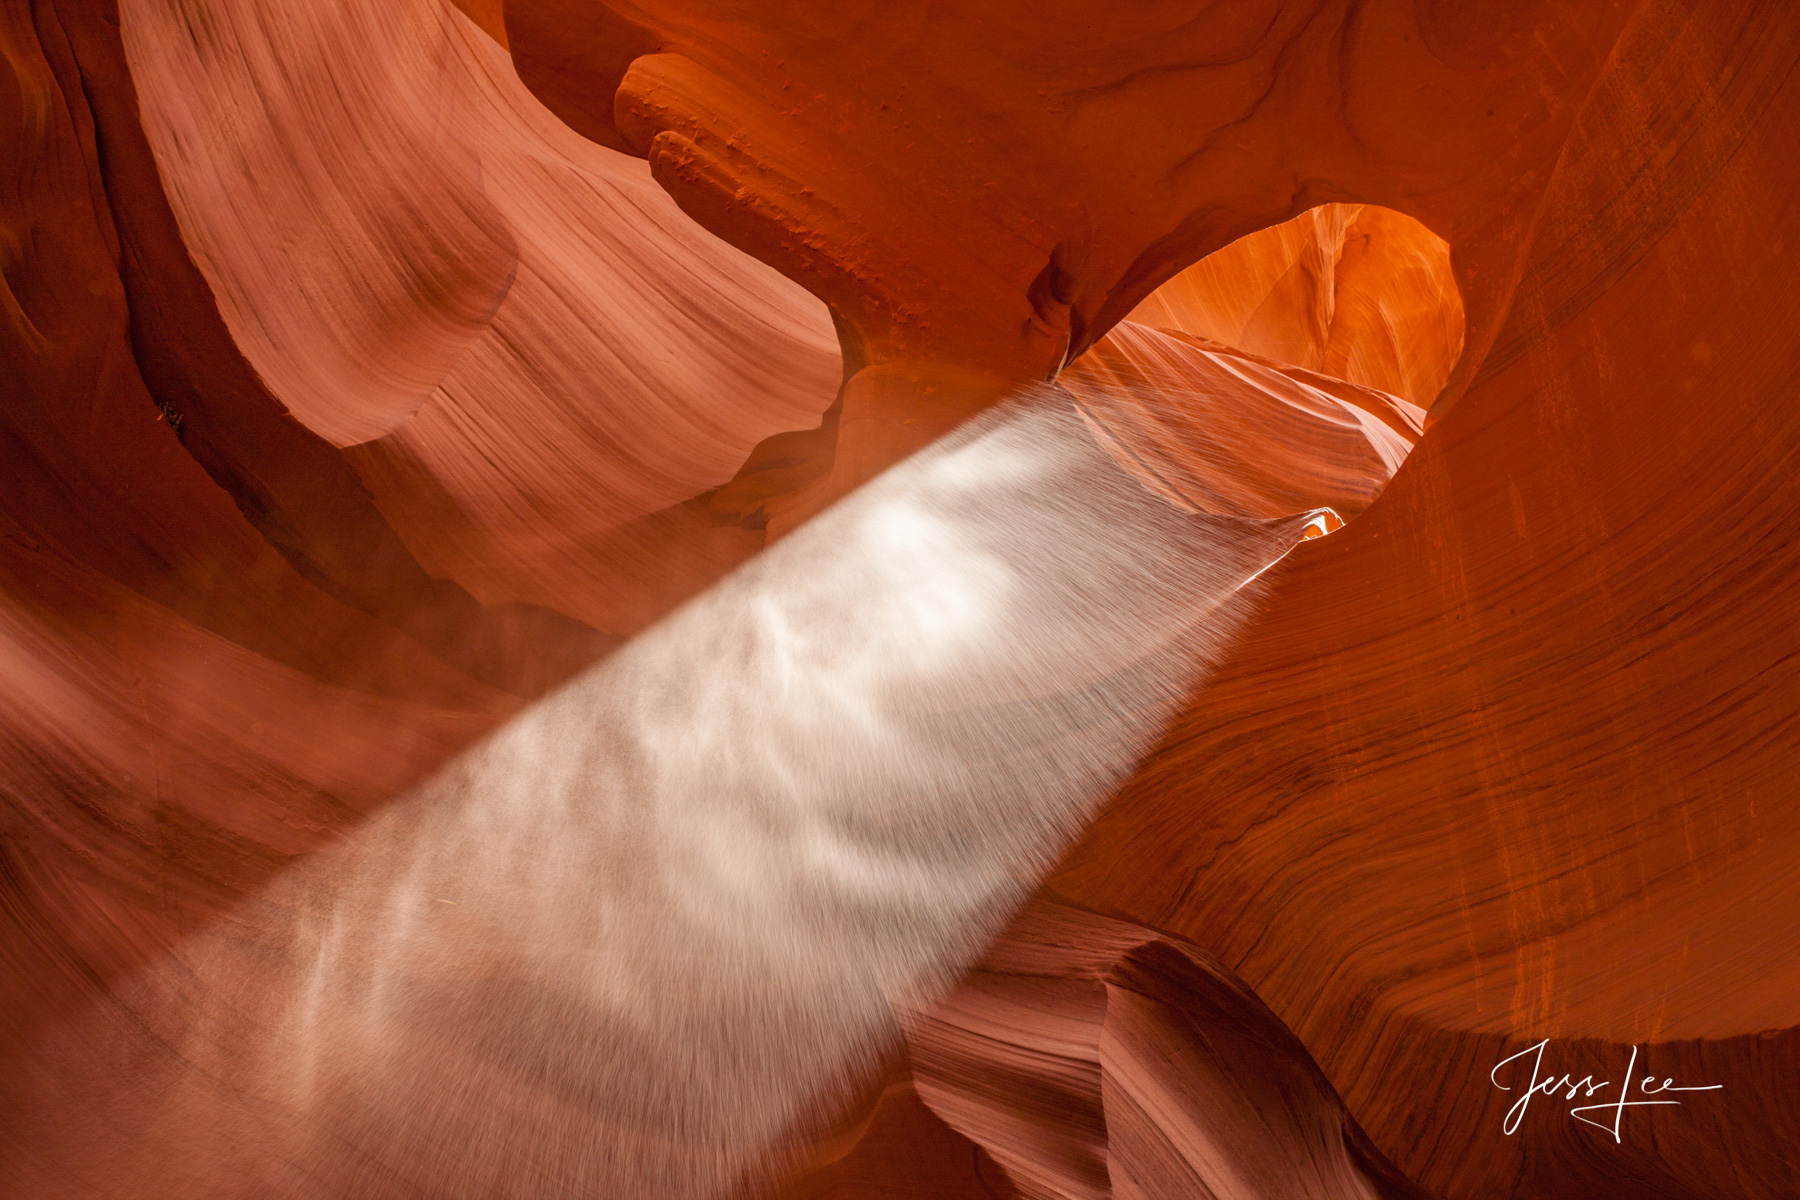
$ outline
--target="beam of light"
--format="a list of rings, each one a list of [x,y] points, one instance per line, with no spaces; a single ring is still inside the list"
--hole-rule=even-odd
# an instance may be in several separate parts
[[[102,1017],[75,1019],[45,1051],[60,1108],[86,1111],[92,1152],[58,1168],[106,1196],[708,1197],[724,1193],[794,1130],[828,1109],[893,1045],[903,1013],[931,1001],[970,962],[1227,647],[1253,603],[1254,580],[1298,540],[1315,514],[1261,522],[1180,511],[1143,486],[1098,446],[1066,393],[1046,388],[999,408],[866,487],[524,714],[329,851],[310,858],[118,995]]]

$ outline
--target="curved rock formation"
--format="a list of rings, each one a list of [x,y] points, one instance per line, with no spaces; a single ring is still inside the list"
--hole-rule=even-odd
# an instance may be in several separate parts
[[[988,1149],[1027,1196],[1054,1198],[1232,1196],[1414,1200],[1423,1194],[1373,1149],[1297,1039],[1239,980],[1191,943],[1042,897],[1025,910],[957,992],[923,1018],[909,1037],[919,1094],[949,1124]]]
[[[121,15],[103,0],[7,9],[8,68],[26,115],[10,135],[19,184],[7,201],[7,495],[6,868],[7,1028],[22,1035],[74,995],[129,968],[413,782],[530,697],[579,670],[758,547],[761,535],[716,527],[694,509],[663,503],[653,491],[588,535],[558,527],[597,499],[571,486],[548,521],[517,498],[472,512],[458,505],[507,486],[478,427],[448,446],[449,466],[364,445],[346,453],[295,417],[356,396],[278,395],[280,365],[239,346],[214,297],[230,291],[191,260],[151,144],[141,123],[120,25],[142,52],[170,8]],[[726,395],[716,426],[742,443],[723,457],[697,443],[680,469],[720,483],[759,434],[828,404],[836,359],[821,343],[821,318],[776,277],[683,227],[668,203],[616,158],[603,162],[626,212],[677,231],[650,244],[697,308],[722,304],[745,323],[736,351],[715,329],[695,343],[685,305],[645,344],[687,349],[688,394]],[[537,161],[538,179],[580,185],[580,167],[545,150],[542,119],[477,34],[427,4],[410,11],[448,57],[446,102],[510,85],[514,161]],[[353,154],[366,115],[339,108],[335,128],[304,107],[266,109],[272,142]],[[179,70],[193,44],[176,39],[174,63],[149,55],[162,102],[179,103],[189,82],[239,80],[246,60],[221,51]],[[225,263],[287,326],[323,321],[312,294],[252,270],[261,260]],[[364,94],[423,103],[423,81],[373,59],[380,38],[365,27],[343,69],[363,69]],[[404,207],[445,198],[391,194],[385,259],[349,266],[396,272],[419,265],[400,236],[420,234]],[[224,144],[245,106],[214,106],[191,155]],[[397,298],[401,328],[429,328],[435,297],[424,285]],[[330,95],[335,59],[313,46],[297,88]],[[405,375],[418,339],[387,344],[365,329],[383,371]],[[758,356],[774,349],[782,391],[763,397]],[[567,612],[532,603],[559,588],[584,600]],[[507,554],[482,552],[482,528],[500,531]],[[353,291],[340,266],[310,281]],[[506,128],[489,95],[489,150]],[[279,31],[282,17],[306,31],[305,12],[266,10]],[[612,451],[561,442],[577,463]],[[510,288],[481,334],[519,305]],[[515,336],[554,318],[541,311],[510,328]],[[522,391],[480,393],[503,411]],[[231,11],[202,9],[218,37]],[[603,357],[598,334],[571,348]],[[578,158],[592,149],[557,131]],[[514,480],[538,470],[511,463]],[[532,534],[506,533],[522,517]]]
[[[566,0],[514,0],[503,13],[519,73],[573,127],[618,140],[649,157],[654,174],[695,219],[809,287],[832,307],[845,337],[847,365],[872,372],[845,388],[835,495],[978,408],[1000,380],[1046,377],[1077,356],[1166,279],[1223,244],[1329,200],[1380,204],[1411,214],[1452,244],[1477,360],[1504,317],[1527,231],[1574,120],[1627,14],[1618,7],[1512,6],[1499,24],[1408,4],[1137,5],[1096,16],[1087,5],[849,6],[824,17],[807,4],[642,3],[599,7],[612,18],[576,19]],[[930,386],[933,400],[904,402]],[[880,414],[902,403],[899,423]]]
[[[1792,783],[1800,758],[1796,373],[1800,20],[1779,0],[1028,5],[688,0],[307,0],[8,0],[0,10],[10,188],[0,191],[0,350],[9,402],[0,413],[0,1178],[29,1196],[155,1185],[224,1196],[260,1177],[346,1194],[402,1179],[282,1154],[294,1132],[237,1085],[292,1043],[241,1026],[294,1000],[257,969],[284,954],[282,897],[457,754],[605,656],[779,537],[1018,388],[1052,379],[1108,462],[1202,524],[1331,508],[1350,525],[1289,555],[1244,635],[959,991],[908,997],[907,1040],[844,1112],[808,1114],[743,1188],[788,1195],[1790,1197],[1800,1037]],[[399,1157],[419,1195],[476,1185],[551,1195],[592,1164],[568,1144],[511,1139],[492,1178],[452,1168],[483,1157],[475,1104],[413,1127],[402,1074],[384,1069],[300,1114]],[[468,1011],[455,948],[426,956],[444,1001],[420,1027],[496,1076],[555,1052],[562,999],[523,991],[510,1021]],[[1554,1074],[1715,1087],[1592,1126],[1511,1074],[1539,1042]],[[103,1026],[132,1053],[73,1069]],[[552,942],[496,937],[500,959],[536,963]],[[158,1111],[170,1078],[206,1104]]]
[[[793,11],[633,5],[657,52],[615,77],[566,69],[552,103],[594,97],[572,120],[598,121],[616,80],[615,128],[697,219],[809,285],[854,331],[847,345],[886,377],[930,378],[929,362],[1019,376],[1053,370],[1201,252],[1318,200],[1378,202],[1416,217],[1449,242],[1468,316],[1467,346],[1433,412],[1439,423],[1381,505],[1284,571],[1280,601],[1239,653],[1233,680],[1209,695],[1056,876],[1065,895],[1182,932],[1222,956],[1298,1032],[1380,1144],[1415,1178],[1450,1195],[1476,1194],[1501,1177],[1528,1193],[1778,1195],[1794,1187],[1783,1161],[1796,962],[1781,921],[1792,854],[1779,799],[1794,759],[1789,472],[1784,256],[1792,208],[1778,147],[1792,137],[1796,22],[1776,5],[1700,4],[1479,7],[1305,4],[1114,12],[853,10],[828,27]],[[1572,1040],[1581,1068],[1625,1060],[1634,1042],[1675,1073],[1719,1082],[1746,1107],[1647,1109],[1640,1140],[1597,1145],[1566,1118],[1509,1140],[1487,1068],[1543,1035]],[[523,0],[507,5],[513,52],[527,78],[554,70],[530,37],[555,6]],[[843,398],[878,426],[881,395],[852,381]]]
[[[421,565],[491,603],[538,603],[618,634],[640,627],[654,608],[620,598],[609,534],[727,481],[760,439],[817,423],[840,382],[835,340],[823,310],[790,283],[719,244],[679,213],[636,161],[591,145],[564,128],[522,88],[500,48],[456,12],[434,2],[294,6],[262,2],[170,4],[125,0],[123,28],[149,140],[186,243],[217,298],[227,328],[271,393],[308,429],[341,448]]]

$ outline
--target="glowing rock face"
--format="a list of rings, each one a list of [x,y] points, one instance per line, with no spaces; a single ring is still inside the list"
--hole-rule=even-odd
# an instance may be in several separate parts
[[[811,518],[1020,387],[1055,377],[1098,462],[1170,514],[1272,520],[1327,504],[1355,520],[1284,559],[1237,641],[958,991],[906,1018],[907,1043],[840,1112],[811,1114],[746,1186],[821,1194],[1781,1197],[1795,1194],[1797,738],[1795,291],[1800,22],[1779,3],[1129,5],[498,2],[46,0],[0,13],[15,120],[3,123],[0,528],[0,1189],[10,1194],[230,1195],[282,1172],[337,1194],[557,1194],[595,1169],[588,1099],[559,1065],[575,948],[519,933],[533,906],[462,915],[457,937],[418,934],[439,897],[309,944],[308,904],[383,895],[396,877],[374,853],[365,889],[330,873],[427,807],[396,800],[556,685],[584,672],[777,539],[805,548]],[[1491,1067],[1546,1037],[1602,1078],[1638,1049],[1662,1076],[1721,1086],[1722,1104],[1637,1109],[1618,1140],[1545,1109],[1509,1137]],[[892,669],[935,667],[1007,588],[978,571],[868,603],[930,644],[870,654]],[[756,1158],[787,1109],[731,1120],[729,1071],[645,1072],[646,1094],[710,1102],[715,1162],[650,1150],[704,1184]],[[368,946],[401,946],[429,996],[363,1056],[294,1031],[366,1011]],[[1055,643],[1170,616],[1157,577],[1120,572],[1116,602]],[[911,580],[943,528],[897,518],[863,530]],[[1047,489],[1038,540],[1084,525],[1079,491]],[[495,895],[564,869],[563,843],[523,856]],[[329,964],[310,993],[269,963],[310,952]],[[750,699],[771,728],[799,719],[772,686]],[[730,859],[743,841],[704,821],[686,833]],[[966,945],[909,966],[939,979],[974,951]],[[700,653],[670,687],[729,679]],[[1015,898],[1034,860],[1021,849],[997,892]],[[554,763],[579,737],[549,737],[524,767]],[[666,965],[693,947],[676,934],[645,951]],[[782,1070],[831,1047],[796,1034]],[[274,1062],[291,1123],[258,1088]],[[752,995],[807,991],[778,969]],[[296,1043],[324,1056],[293,1076]]]
[[[275,397],[308,429],[341,448],[421,566],[491,604],[533,601],[618,633],[644,619],[615,599],[607,535],[729,480],[754,445],[773,433],[817,424],[842,374],[828,315],[801,290],[698,230],[651,181],[642,163],[575,137],[522,88],[499,45],[436,1],[287,6],[255,0],[127,3],[120,10],[147,134],[182,232],[236,342]]]
[[[1360,205],[1328,204],[1279,225],[1242,238],[1175,276],[1134,309],[1127,320],[1206,338],[1260,356],[1389,393],[1427,408],[1436,398],[1462,352],[1465,317],[1446,243],[1416,221],[1392,210]]]

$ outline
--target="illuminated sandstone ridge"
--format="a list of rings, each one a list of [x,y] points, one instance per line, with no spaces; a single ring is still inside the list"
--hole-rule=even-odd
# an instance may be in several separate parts
[[[1,24],[20,119],[4,127],[19,183],[0,203],[6,225],[1,583],[6,1063],[39,1069],[47,1031],[824,504],[1022,382],[1058,372],[1153,478],[1221,463],[1195,439],[1233,445],[1236,464],[1187,501],[1368,504],[1417,414],[1305,370],[1339,371],[1433,410],[1410,466],[1364,516],[1299,549],[1221,676],[1050,879],[1049,891],[786,1187],[839,1194],[1793,1195],[1795,20],[1781,5],[469,5],[528,86],[575,131],[648,167],[574,139],[530,104],[490,40],[436,5],[9,4]],[[1631,1043],[1667,1074],[1725,1085],[1725,1103],[1634,1111],[1620,1145],[1570,1123],[1553,1105],[1512,1139],[1488,1068],[1545,1035],[1568,1040],[1566,1063],[1615,1075]],[[1375,331],[1398,264],[1359,285],[1350,222],[1302,214],[1324,202],[1381,206],[1422,219],[1453,251],[1467,338],[1425,336],[1451,292],[1405,310],[1409,353],[1388,357]],[[1292,1125],[1220,1102],[1233,1052],[1200,1050],[1193,1013],[1290,1029],[1267,1062]],[[1258,411],[1305,418],[1271,441],[1265,423],[1213,428],[1144,418],[1137,390],[1259,379]],[[1081,1085],[1046,1105],[1001,1068],[1060,1030]],[[968,1037],[997,976],[1076,978]],[[72,1184],[45,1143],[7,1140],[7,1176],[45,1194]],[[32,1111],[89,1159],[109,1143],[79,1104]],[[1190,263],[1268,225],[1243,251],[1240,300]],[[1072,956],[1018,969],[1046,921],[1067,921]],[[1000,1085],[982,1106],[944,1080],[962,1063]],[[1177,1084],[1132,1052],[1148,1040],[1185,1065]],[[4,1128],[17,1128],[19,1071],[0,1069]],[[1181,312],[1183,281],[1206,275],[1212,312]],[[673,205],[794,283],[697,234]],[[834,405],[833,319],[851,379]]]

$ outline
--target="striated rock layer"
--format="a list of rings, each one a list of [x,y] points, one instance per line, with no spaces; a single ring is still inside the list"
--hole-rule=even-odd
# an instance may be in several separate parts
[[[1791,780],[1800,772],[1796,353],[1800,18],[1779,0],[1471,4],[1320,0],[1204,5],[539,1],[5,0],[0,357],[0,526],[0,1165],[30,1194],[71,1189],[104,1097],[155,1098],[121,1060],[57,1082],[70,1013],[111,1005],[121,987],[511,715],[838,498],[1024,383],[1058,377],[1099,447],[1163,500],[1196,514],[1278,516],[1327,505],[1354,522],[1286,559],[1243,639],[961,989],[909,1018],[907,1047],[858,1102],[746,1188],[818,1195],[1784,1197],[1799,1193],[1800,891]],[[1556,1071],[1615,1080],[1626,1066],[1721,1091],[1627,1113],[1617,1140],[1540,1096],[1511,1134],[1492,1068],[1547,1037]],[[271,998],[250,967],[207,996],[226,1009]],[[232,1195],[240,1179],[200,1174],[183,1187]],[[549,1180],[559,1162],[510,1145]]]
[[[29,1192],[87,1186],[237,1189],[251,1175],[213,1172],[183,1124],[260,1156],[258,1118],[201,1103],[146,1116],[136,1105],[209,1089],[169,1067],[136,1000],[174,943],[188,946],[223,914],[267,940],[242,907],[282,867],[341,838],[472,740],[763,543],[754,519],[724,523],[708,496],[766,431],[818,419],[837,371],[817,309],[777,276],[685,225],[627,157],[575,141],[545,120],[460,15],[432,7],[70,4],[9,11],[10,68],[41,119],[18,134],[22,186],[13,199],[9,360],[19,402],[8,407],[5,737],[6,1179]],[[1307,393],[1298,406],[1272,398],[1287,465],[1311,469],[1260,516],[1366,501],[1396,466],[1334,402]],[[279,998],[264,974],[204,975],[190,1007],[254,1010]],[[1160,476],[1187,496],[1197,440],[1123,390],[1114,399],[1177,443]],[[224,1042],[203,1052],[247,1068],[261,1049]],[[1256,447],[1226,429],[1213,439],[1234,460],[1255,461]],[[892,1120],[930,1131],[935,1117],[902,1097]],[[1338,443],[1365,447],[1334,469],[1305,458]],[[1119,426],[1105,449],[1129,458],[1140,431]],[[1199,354],[1181,369],[1194,378],[1224,378],[1213,359]],[[108,1159],[86,1157],[94,1129],[107,1129]],[[609,278],[642,294],[622,301],[598,286]],[[1104,419],[1105,386],[1083,394]],[[847,1161],[888,1161],[871,1145]],[[1301,396],[1277,371],[1262,382]],[[423,119],[433,102],[458,119]]]
[[[126,0],[120,14],[147,135],[184,239],[216,297],[227,328],[269,390],[308,429],[340,448],[421,565],[490,604],[536,602],[616,633],[642,626],[655,602],[619,595],[617,556],[597,551],[618,530],[729,480],[754,444],[775,432],[817,424],[841,377],[827,314],[798,288],[697,229],[649,179],[642,163],[585,142],[560,124],[517,81],[502,49],[457,12],[433,1],[302,5]]]
[[[1441,1194],[1780,1195],[1790,1193],[1796,981],[1788,785],[1796,763],[1793,482],[1793,172],[1800,21],[1778,3],[1724,2],[1501,6],[1301,3],[1214,7],[866,6],[823,16],[801,6],[619,5],[639,59],[547,44],[567,5],[511,0],[504,21],[520,74],[567,120],[634,147],[695,219],[809,286],[839,314],[851,369],[833,473],[847,478],[896,453],[982,403],[981,373],[1017,378],[1055,372],[1199,255],[1316,202],[1378,203],[1415,217],[1448,242],[1467,319],[1466,343],[1418,452],[1366,517],[1284,568],[1273,604],[1228,671],[1054,876],[1059,894],[1187,937],[1219,956],[1302,1038],[1373,1140],[1408,1174]],[[1491,1066],[1543,1037],[1559,1038],[1579,1075],[1622,1071],[1634,1045],[1666,1075],[1720,1084],[1732,1102],[1634,1110],[1635,1137],[1600,1140],[1555,1109],[1508,1138]],[[925,411],[895,379],[938,383],[941,403]],[[1287,344],[1328,354],[1317,323]]]
[[[265,8],[259,26],[216,6],[187,10],[215,41],[198,61],[191,40],[153,36],[179,9],[77,1],[6,8],[7,69],[22,108],[7,130],[17,186],[7,193],[4,607],[8,669],[4,676],[5,1026],[9,1038],[137,963],[413,782],[530,697],[579,670],[761,545],[760,533],[719,527],[675,500],[727,477],[756,438],[826,407],[838,372],[822,315],[792,286],[691,228],[627,160],[585,145],[545,120],[477,31],[436,6]],[[698,474],[668,492],[668,453],[547,430],[523,401],[549,393],[570,412],[588,393],[535,367],[465,397],[460,434],[395,455],[389,442],[426,417],[426,400],[389,439],[344,450],[306,422],[332,412],[368,414],[354,371],[380,381],[416,378],[447,312],[481,341],[542,339],[558,313],[521,303],[523,275],[513,265],[489,314],[436,291],[429,272],[456,274],[419,207],[444,204],[479,217],[474,231],[516,257],[559,238],[569,246],[546,257],[576,272],[594,263],[589,220],[566,220],[582,187],[645,228],[674,231],[633,241],[660,261],[656,272],[624,272],[656,302],[607,308],[586,292],[575,306],[596,324],[562,345],[596,363],[616,352],[621,310],[637,322],[644,353],[672,366],[612,397],[614,414],[654,413],[683,378],[691,419],[678,471]],[[486,145],[530,176],[494,205],[468,146],[426,139],[432,169],[375,176],[367,192],[336,172],[264,181],[277,197],[310,179],[351,191],[349,213],[316,212],[319,222],[361,220],[366,254],[332,260],[294,258],[294,245],[325,245],[306,215],[328,206],[229,204],[246,158],[284,171],[321,154],[378,161],[382,144],[441,128],[418,115],[433,82],[461,114],[485,113]],[[222,101],[186,111],[192,186],[146,135],[130,70],[160,81],[157,102],[181,109],[189,86],[227,88]],[[319,329],[311,342],[279,348],[337,376],[310,392],[232,323],[258,311],[272,330]],[[254,65],[274,97],[363,95],[373,110],[256,104],[228,91]],[[383,66],[377,13],[423,40]],[[565,466],[550,513],[511,490]],[[495,425],[539,440],[528,461],[505,461]],[[210,257],[194,222],[210,215],[219,245],[254,257]],[[256,111],[272,122],[259,141],[241,126]],[[351,348],[333,358],[333,320]],[[282,253],[310,276],[283,276]],[[265,236],[285,213],[288,237]],[[129,68],[122,25],[139,60]]]

